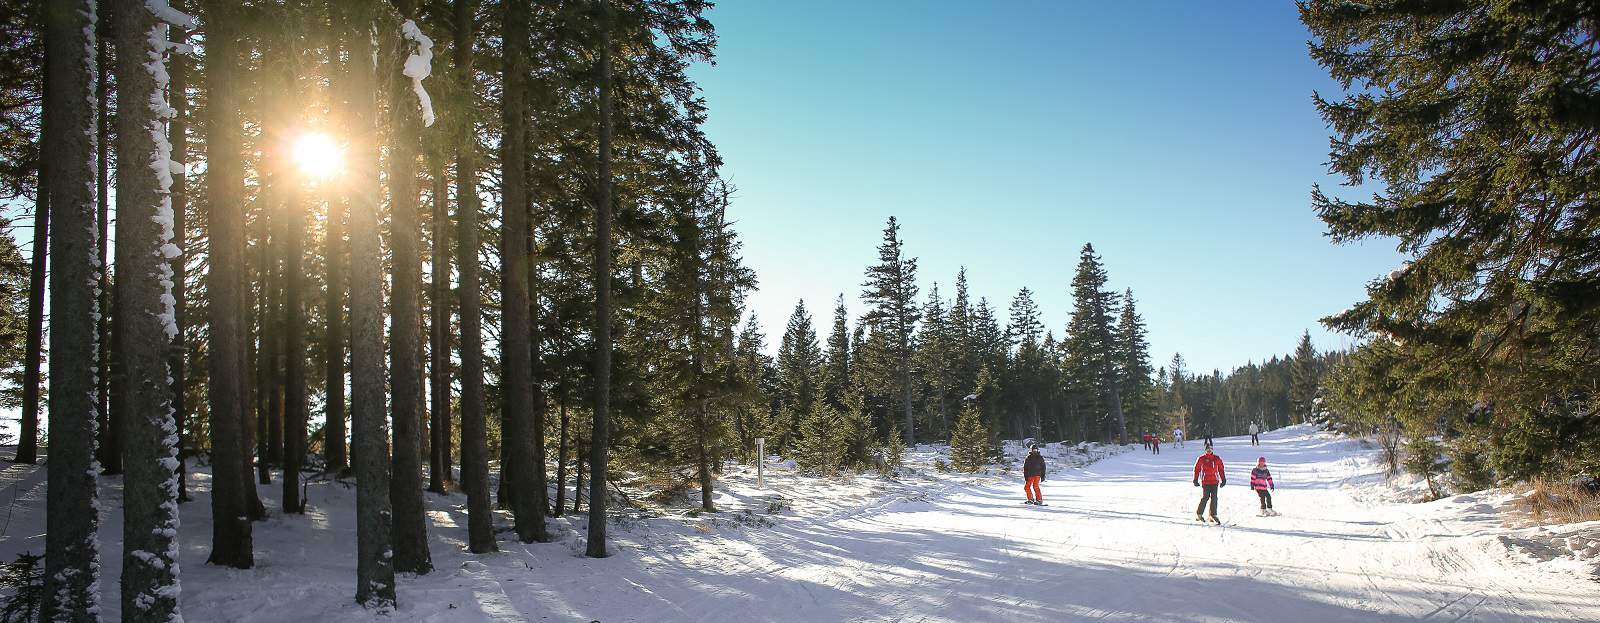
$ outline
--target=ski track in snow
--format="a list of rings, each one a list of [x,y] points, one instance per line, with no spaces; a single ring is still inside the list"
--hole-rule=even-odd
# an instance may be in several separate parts
[[[309,484],[309,513],[255,523],[256,568],[247,571],[205,565],[210,534],[209,472],[191,469],[193,501],[182,506],[183,608],[186,619],[200,621],[798,621],[1295,621],[1600,621],[1600,584],[1571,565],[1552,567],[1511,547],[1486,492],[1421,505],[1374,500],[1382,479],[1375,452],[1356,442],[1298,427],[1263,434],[1261,448],[1251,448],[1247,438],[1217,438],[1217,453],[1227,462],[1230,486],[1221,489],[1222,526],[1201,525],[1191,515],[1200,492],[1189,483],[1199,442],[1153,455],[1137,449],[1079,468],[1052,467],[1043,489],[1047,507],[1023,506],[1018,474],[981,476],[937,474],[925,467],[939,451],[923,445],[909,452],[909,463],[920,468],[894,482],[869,477],[841,480],[802,478],[776,464],[760,492],[749,469],[730,466],[716,498],[723,512],[695,517],[630,515],[613,522],[613,556],[602,560],[583,558],[583,515],[550,519],[552,543],[522,544],[510,539],[508,515],[498,518],[501,552],[485,556],[465,553],[465,497],[427,495],[435,572],[400,578],[400,612],[387,616],[364,612],[354,602],[354,490],[343,482],[320,480]],[[12,464],[0,472],[11,521],[0,539],[0,558],[43,549],[43,471]],[[120,557],[120,478],[103,478],[102,558]],[[1278,517],[1257,517],[1257,499],[1246,484],[1256,456],[1267,456],[1277,484]],[[116,618],[119,565],[108,564],[101,584],[108,621]],[[259,488],[270,509],[275,507],[278,483]],[[781,494],[789,508],[768,516],[771,496]]]

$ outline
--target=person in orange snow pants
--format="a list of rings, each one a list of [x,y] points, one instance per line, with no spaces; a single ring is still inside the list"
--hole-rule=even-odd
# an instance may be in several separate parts
[[[1045,473],[1045,462],[1037,447],[1033,446],[1024,462],[1025,492],[1028,504],[1042,504],[1042,494],[1038,484],[1043,480]]]

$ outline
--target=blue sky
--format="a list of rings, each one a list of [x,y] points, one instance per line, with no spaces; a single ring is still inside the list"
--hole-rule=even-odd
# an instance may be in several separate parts
[[[986,296],[1002,315],[1021,286],[1033,289],[1047,327],[1061,336],[1071,308],[1069,285],[1082,244],[1093,242],[1116,289],[1131,288],[1149,328],[1153,359],[1159,366],[1181,351],[1193,370],[1223,369],[1290,351],[1304,328],[1320,349],[1348,346],[1351,339],[1322,330],[1316,321],[1361,299],[1366,281],[1386,273],[1402,259],[1385,240],[1336,248],[1309,207],[1311,185],[1339,186],[1325,171],[1328,132],[1310,102],[1314,90],[1336,95],[1338,86],[1306,55],[1306,34],[1292,3],[824,1],[782,2],[724,0],[709,14],[720,35],[717,65],[694,70],[712,110],[707,130],[726,161],[725,173],[739,189],[733,210],[747,263],[757,271],[761,289],[748,300],[774,345],[797,299],[824,325],[840,292],[856,317],[864,268],[873,261],[886,217],[898,216],[908,251],[919,259],[922,299],[935,280],[948,298],[959,266],[967,266],[973,297]]]

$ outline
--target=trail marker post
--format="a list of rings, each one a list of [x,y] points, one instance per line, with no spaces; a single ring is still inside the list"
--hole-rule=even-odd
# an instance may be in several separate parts
[[[764,488],[764,465],[765,461],[764,442],[765,438],[755,438],[757,453],[757,484],[758,488]]]

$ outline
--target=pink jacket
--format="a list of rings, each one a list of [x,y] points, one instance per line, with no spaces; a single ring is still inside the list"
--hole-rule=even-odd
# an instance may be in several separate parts
[[[1252,490],[1275,489],[1275,485],[1269,470],[1263,466],[1258,466],[1252,470],[1250,482]]]

